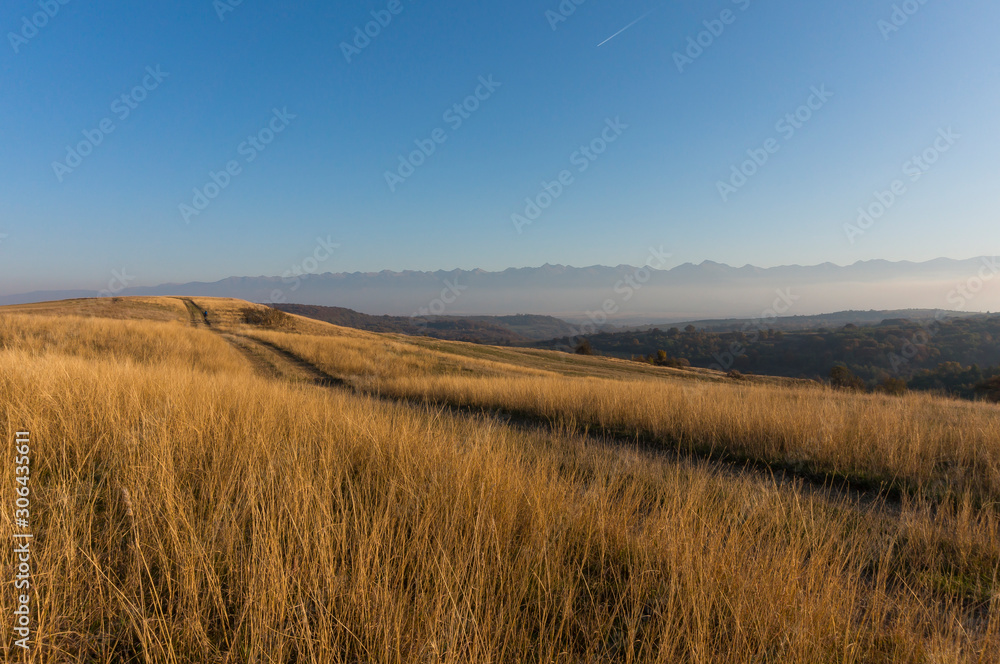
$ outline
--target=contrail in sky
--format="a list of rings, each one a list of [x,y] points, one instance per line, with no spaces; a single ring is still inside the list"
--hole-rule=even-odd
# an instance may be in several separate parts
[[[620,30],[612,35],[608,38],[601,42],[598,46],[599,47],[610,41],[630,28],[648,16],[652,11],[652,9],[630,23]]]

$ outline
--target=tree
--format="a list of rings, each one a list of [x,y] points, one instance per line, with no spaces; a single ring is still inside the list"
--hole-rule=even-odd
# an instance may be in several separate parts
[[[697,328],[692,324],[688,324],[684,329],[685,332],[690,334],[696,332]]]
[[[579,355],[593,355],[594,353],[591,345],[588,339],[585,338],[578,344],[574,352]]]
[[[898,396],[905,394],[908,391],[906,382],[898,378],[890,377],[886,377],[879,385],[877,389],[881,392],[886,394]]]
[[[1000,402],[1000,376],[994,376],[994,377],[975,386],[976,391],[984,394],[987,399],[994,402]]]
[[[834,388],[856,390],[864,390],[865,386],[864,381],[856,376],[844,365],[835,365],[830,372],[830,378],[831,384]]]

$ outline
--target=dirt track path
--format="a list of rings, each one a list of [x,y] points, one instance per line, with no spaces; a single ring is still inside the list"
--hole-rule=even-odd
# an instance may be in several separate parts
[[[205,316],[201,307],[192,298],[178,298],[186,305],[190,318],[190,323],[193,327],[209,329],[218,334],[243,355],[247,358],[256,371],[268,378],[278,379],[301,384],[312,384],[327,387],[346,386],[345,382],[324,372],[320,368],[273,344],[231,331],[224,331],[211,325],[211,314]]]
[[[591,430],[577,431],[576,436],[591,443],[616,449],[626,448],[681,462],[689,462],[736,477],[755,477],[761,481],[834,500],[846,499],[859,509],[881,513],[887,516],[899,517],[902,497],[896,492],[887,492],[876,486],[853,481],[849,478],[825,476],[762,460],[678,450],[664,443]],[[431,407],[444,409],[455,417],[474,418],[485,418],[501,425],[533,433],[551,434],[556,432],[556,425],[544,418],[505,412],[499,409],[476,407],[462,407],[440,402],[427,402],[420,398],[397,397],[374,394],[358,389],[345,380],[330,375],[306,360],[268,342],[241,336],[223,334],[234,344],[244,343],[253,346],[254,352],[270,352],[286,370],[286,375],[293,370],[308,376],[314,384],[348,389],[353,392],[392,403],[408,405],[415,408]]]
[[[180,300],[186,307],[190,317],[190,324],[194,327],[211,327],[211,323],[203,313],[205,310],[201,309],[191,298],[175,298]]]
[[[267,342],[234,333],[220,332],[222,337],[247,357],[258,371],[268,377],[288,380],[292,382],[312,384],[325,387],[348,387],[344,381],[328,374],[314,365],[281,348]]]
[[[619,448],[637,449],[659,457],[694,463],[734,476],[755,477],[766,483],[789,487],[833,500],[847,500],[858,509],[882,513],[888,516],[899,516],[901,495],[845,478],[831,478],[760,460],[703,454],[691,451],[681,451],[659,442],[587,430],[576,434],[582,439],[598,445]],[[212,326],[210,319],[203,316],[203,310],[191,298],[181,298],[191,315],[191,326],[208,329],[219,335],[245,356],[257,372],[266,377],[296,383],[344,389],[388,402],[424,408],[429,405],[446,410],[456,417],[486,418],[502,425],[532,432],[555,433],[555,425],[543,418],[505,412],[499,409],[462,407],[436,402],[429,404],[422,399],[376,395],[358,389],[349,382],[328,373],[312,363],[272,343]]]

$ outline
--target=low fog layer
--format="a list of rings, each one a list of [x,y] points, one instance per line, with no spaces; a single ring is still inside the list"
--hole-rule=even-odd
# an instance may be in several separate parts
[[[847,310],[924,308],[957,311],[1000,311],[1000,258],[988,257],[965,260],[939,259],[924,263],[869,261],[843,267],[830,264],[809,267],[789,266],[764,269],[750,266],[735,268],[717,263],[685,264],[666,271],[628,266],[575,268],[564,266],[512,269],[501,272],[468,271],[352,273],[270,277],[235,277],[216,282],[123,289],[113,295],[175,295],[235,297],[265,303],[279,302],[340,306],[370,314],[427,315],[547,314],[569,319],[631,323],[725,317],[768,318],[777,315],[807,315]],[[94,297],[112,294],[83,291],[50,291],[0,298],[0,303],[7,304],[73,297]]]

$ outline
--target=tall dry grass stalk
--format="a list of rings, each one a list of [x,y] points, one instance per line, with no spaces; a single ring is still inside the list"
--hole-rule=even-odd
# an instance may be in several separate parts
[[[0,351],[0,423],[9,460],[14,430],[32,431],[36,614],[34,662],[735,662],[982,662],[1000,651],[1000,607],[995,593],[998,546],[995,519],[970,508],[904,503],[898,514],[858,508],[847,501],[642,452],[597,446],[581,436],[520,430],[489,417],[456,416],[438,409],[259,378],[246,363],[213,360],[202,353],[217,338],[207,331],[173,327],[195,346],[177,342],[142,362],[95,356],[53,330],[54,342],[39,348],[27,332]],[[163,329],[150,326],[147,336],[125,326],[111,348],[139,353]],[[13,592],[4,578],[0,626],[9,635]],[[0,538],[9,540],[11,512],[0,509]],[[13,486],[0,482],[0,502],[11,505]],[[582,399],[575,382],[549,385]],[[526,376],[510,383],[551,379]]]
[[[194,329],[183,323],[134,320],[119,320],[70,316],[58,317],[0,314],[0,350],[15,350],[36,355],[53,351],[77,357],[110,359],[122,364],[135,363],[148,365],[161,363],[182,364],[189,367],[212,372],[236,372],[245,370],[245,363],[238,352],[217,335]]]
[[[636,381],[526,374],[520,369],[504,373],[500,364],[463,358],[391,354],[375,341],[274,333],[256,335],[284,347],[336,375],[348,377],[365,390],[394,397],[414,398],[459,406],[506,411],[539,418],[574,428],[592,428],[629,438],[638,437],[682,449],[767,461],[784,469],[845,477],[864,484],[883,485],[913,494],[960,501],[966,497],[987,505],[1000,501],[1000,405],[953,401],[919,393],[900,397],[848,393],[817,387],[727,383],[672,379]]]

